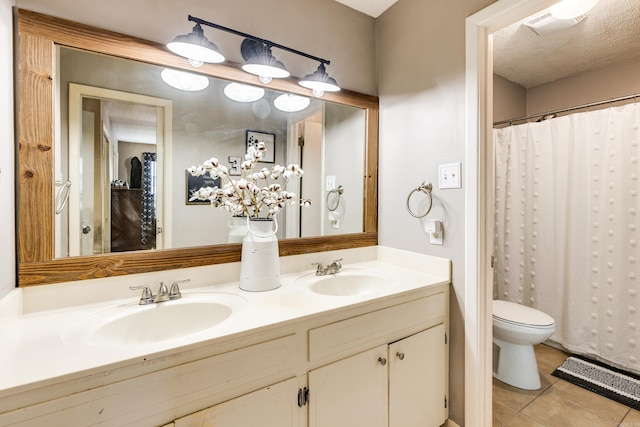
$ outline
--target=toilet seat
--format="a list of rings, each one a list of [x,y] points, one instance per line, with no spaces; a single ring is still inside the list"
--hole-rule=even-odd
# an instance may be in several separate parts
[[[554,321],[552,317],[538,310],[522,305],[511,302],[498,300],[493,300],[493,318],[509,324],[526,327],[549,327],[554,326]]]

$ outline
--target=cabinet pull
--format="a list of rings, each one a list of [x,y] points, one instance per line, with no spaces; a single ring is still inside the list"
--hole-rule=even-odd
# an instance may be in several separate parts
[[[379,357],[378,360],[382,366],[385,366],[387,362],[387,359],[382,357]]]
[[[403,360],[405,356],[404,353],[400,352],[397,352],[396,355],[399,360]]]

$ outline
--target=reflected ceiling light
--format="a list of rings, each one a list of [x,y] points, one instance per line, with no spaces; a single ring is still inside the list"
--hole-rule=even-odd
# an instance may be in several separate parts
[[[288,112],[294,112],[303,110],[310,105],[310,99],[308,98],[292,94],[283,94],[274,99],[274,104],[277,109],[281,111]]]
[[[285,78],[290,76],[290,72],[286,68],[283,63],[276,59],[271,52],[271,47],[260,41],[247,38],[241,43],[241,53],[246,62],[242,67],[243,70],[254,75],[258,75],[261,81],[266,84],[270,82],[273,78]]]
[[[188,91],[197,91],[205,89],[209,84],[209,79],[205,76],[173,69],[166,68],[162,70],[161,75],[162,80],[167,84],[177,89]]]
[[[249,85],[234,82],[227,85],[224,89],[224,93],[229,99],[240,102],[253,102],[258,100],[262,98],[265,93],[265,89]]]
[[[176,36],[172,41],[167,44],[167,48],[178,55],[188,58],[192,66],[197,67],[202,66],[204,62],[211,63],[219,63],[225,61],[225,57],[220,53],[217,46],[206,38],[199,22],[196,24],[190,34]]]
[[[313,90],[313,96],[320,97],[326,92],[333,92],[341,90],[335,79],[329,76],[326,72],[325,65],[321,62],[317,70],[313,73],[306,75],[298,84],[302,86]]]
[[[559,19],[573,19],[588,12],[597,4],[599,0],[563,0],[549,8],[549,12],[555,17]]]
[[[201,66],[203,62],[224,62],[224,56],[218,52],[218,48],[204,36],[201,24],[240,36],[244,38],[241,47],[241,54],[246,62],[242,67],[244,71],[259,76],[261,82],[267,84],[274,78],[285,78],[291,76],[283,63],[276,59],[271,52],[271,48],[277,48],[320,62],[318,69],[313,73],[307,75],[300,83],[304,87],[311,89],[315,97],[320,97],[327,91],[339,91],[340,89],[335,80],[326,73],[325,64],[329,65],[330,61],[257,37],[189,15],[188,21],[196,23],[191,34],[178,36],[166,46],[174,53],[189,58],[189,62],[195,67]]]

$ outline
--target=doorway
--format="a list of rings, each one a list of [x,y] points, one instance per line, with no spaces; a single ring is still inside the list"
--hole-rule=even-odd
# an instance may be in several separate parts
[[[69,179],[71,186],[69,191],[68,230],[68,256],[76,256],[125,250],[158,249],[170,246],[171,235],[170,218],[171,197],[163,183],[170,182],[170,167],[164,167],[165,162],[170,162],[171,134],[171,101],[163,99],[78,84],[69,84]],[[133,128],[140,137],[140,141],[114,140],[117,111],[128,117],[145,116],[149,126],[142,126],[143,119],[138,119]],[[137,227],[127,231],[126,226],[135,217],[139,219]],[[126,207],[133,207],[137,215],[121,214]],[[132,245],[126,242],[132,238],[140,244]],[[129,159],[132,166],[119,164]],[[116,240],[116,234],[125,238]],[[134,179],[133,168],[137,171]]]
[[[493,243],[493,175],[493,152],[491,148],[493,121],[493,84],[492,33],[512,23],[534,14],[554,4],[558,0],[499,0],[486,8],[467,18],[466,23],[466,95],[467,103],[465,131],[465,159],[467,166],[465,177],[465,243],[465,305],[464,309],[465,329],[465,426],[482,426],[492,425],[492,298],[493,276],[491,266],[491,255]]]

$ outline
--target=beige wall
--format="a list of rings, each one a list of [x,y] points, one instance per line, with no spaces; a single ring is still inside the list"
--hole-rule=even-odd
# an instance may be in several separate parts
[[[498,75],[494,75],[494,121],[498,121],[530,115],[535,116],[546,112],[640,93],[640,57],[615,63],[599,69],[582,73],[527,89]]]
[[[13,117],[13,76],[12,69],[13,65],[12,50],[12,12],[13,0],[0,0],[0,68],[0,196],[3,202],[0,206],[0,299],[15,287],[15,260],[14,237],[15,228],[14,217],[14,205],[8,201],[14,200],[14,148]]]
[[[369,94],[376,94],[374,32],[375,20],[332,0],[299,1],[295,0],[194,0],[172,1],[140,0],[113,0],[100,2],[75,0],[17,0],[18,7],[104,28],[165,44],[177,35],[190,32],[194,25],[186,20],[189,14],[203,19],[266,39],[332,61],[326,70],[344,88]],[[242,38],[213,28],[203,27],[207,37],[218,45],[228,59],[237,62],[243,62],[239,48]],[[276,57],[285,63],[292,75],[300,77],[317,69],[318,62],[274,48],[273,52]]]
[[[400,0],[377,20],[376,42],[378,53],[378,88],[380,99],[379,227],[380,244],[453,259],[453,284],[451,304],[450,379],[450,417],[459,424],[464,425],[464,322],[462,317],[464,300],[464,207],[465,189],[438,190],[438,165],[454,162],[462,162],[462,173],[464,177],[465,117],[465,19],[493,2],[492,0]],[[424,180],[434,183],[434,208],[427,218],[443,219],[444,224],[444,246],[430,246],[428,236],[423,230],[421,221],[410,216],[406,208],[407,195]]]
[[[527,92],[527,108],[528,114],[535,114],[556,109],[559,109],[640,93],[640,56],[633,59],[615,63],[600,69],[583,73],[531,88]]]
[[[499,75],[494,74],[493,79],[493,101],[494,105],[493,112],[493,122],[526,116],[527,112],[527,92],[526,88]]]

